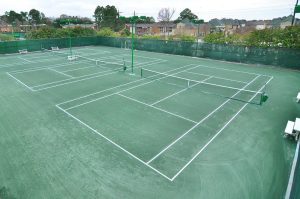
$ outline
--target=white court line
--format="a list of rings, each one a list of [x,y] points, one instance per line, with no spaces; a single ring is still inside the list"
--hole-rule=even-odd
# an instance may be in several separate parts
[[[174,75],[167,75],[167,76],[172,78],[172,77],[187,81],[189,81],[203,84],[208,85],[224,88],[234,90],[238,90],[252,93],[256,93],[256,91],[249,90],[245,89],[238,88],[229,86],[227,86],[216,84],[206,82],[202,82],[197,80],[189,79],[182,77],[181,77]],[[155,71],[149,70],[150,69],[145,69],[145,71],[148,71],[153,72],[159,74],[160,74]],[[164,73],[160,73],[162,74]],[[260,74],[259,76],[261,76]]]
[[[68,70],[60,71],[63,72],[69,72],[81,70],[89,68],[97,67],[97,65],[91,65],[93,66],[89,66],[75,69]]]
[[[208,66],[199,64],[199,66],[207,68],[212,68],[214,69],[227,71],[240,73],[253,75],[258,76],[256,75],[271,77],[271,76],[264,75],[262,74],[247,72],[236,70],[230,69],[219,67]]]
[[[25,61],[29,63],[32,63],[32,61],[26,59],[21,57],[16,57],[19,59]]]
[[[70,66],[83,63],[90,63],[86,61],[81,61],[79,62],[69,62],[56,64],[52,64],[46,65],[43,67],[37,67],[25,69],[19,70],[11,71],[9,72],[15,74],[31,72],[47,69],[50,68],[57,68],[65,66]]]
[[[115,71],[108,73],[99,75],[86,78],[74,81],[64,83],[56,85],[51,86],[38,89],[33,90],[36,91],[40,91],[48,89],[57,87],[69,84],[78,82],[83,81],[90,79],[97,78],[103,76],[109,75],[112,74],[118,73],[121,71]],[[95,74],[90,74],[92,75],[99,74],[101,73],[93,73]],[[156,63],[152,63],[150,64],[147,65],[156,64],[158,63]],[[140,68],[136,66],[135,68]],[[108,71],[113,71],[111,70],[110,70]],[[74,77],[73,79],[75,79]]]
[[[14,76],[7,72],[7,76],[8,75],[21,84],[30,90],[33,91],[33,89],[32,88],[28,86],[24,83],[16,78]]]
[[[11,71],[11,73],[23,73],[28,72],[41,70],[51,68],[57,68],[63,66],[75,65],[83,63],[86,64],[92,64],[90,60],[87,60],[83,59],[75,62],[71,62],[55,64],[54,65],[52,64],[47,65],[43,67],[38,67],[26,69]],[[117,56],[111,56],[110,57],[106,57],[106,58],[102,60],[104,60],[116,57]],[[53,66],[54,67],[49,67],[49,66]]]
[[[170,98],[183,92],[199,84],[212,78],[214,77],[212,76],[210,77],[209,77],[203,80],[202,81],[195,84],[189,87],[183,89],[170,95],[155,102],[151,104],[152,106],[157,104],[165,100]]]
[[[61,105],[65,104],[78,100],[88,97],[102,93],[113,89],[121,87],[137,82],[144,81],[144,79],[139,79],[134,81],[133,81],[123,84],[116,86],[106,89],[93,93],[86,95],[76,98],[69,100],[58,104],[56,105]],[[171,72],[175,70],[182,69],[180,68],[186,67],[191,65],[193,64],[188,64],[190,65],[186,65],[178,68],[176,68],[165,72]]]
[[[295,152],[292,166],[289,178],[287,189],[285,195],[285,199],[290,199],[290,197],[293,185],[294,179],[295,171],[297,164],[298,157],[299,155],[300,141],[297,142],[299,143],[297,143]]]
[[[247,102],[230,120],[211,138],[199,151],[190,161],[186,164],[172,177],[171,181],[173,181],[188,165],[204,150],[205,150],[212,141],[228,126],[239,114],[248,104]],[[257,92],[248,102],[249,102],[255,98],[257,94],[263,90],[264,86],[262,86]],[[267,82],[266,84],[268,84],[273,78],[271,77]]]
[[[73,81],[75,79],[80,79],[80,78],[93,76],[98,74],[102,74],[106,72],[110,72],[114,70],[110,69],[108,70],[109,67],[104,67],[105,65],[101,64],[103,65],[97,65],[91,64],[91,66],[90,66],[76,69],[64,71],[61,72],[66,72],[75,71],[81,69],[89,68],[94,67],[100,67],[104,69],[106,69],[106,70],[99,72],[89,74],[85,75],[77,76],[78,77],[73,77]],[[34,86],[31,88],[35,88],[44,86],[53,84],[62,82],[69,81],[71,78],[68,79],[55,81],[47,83]],[[48,69],[47,67],[46,69]],[[50,67],[49,69],[51,69]]]
[[[118,148],[140,162],[153,170],[157,173],[159,174],[170,181],[172,180],[167,176],[150,165],[149,165],[145,162],[125,149],[108,138],[94,129],[90,126],[79,119],[68,112],[57,105],[56,106],[56,107],[65,113],[70,117],[74,119],[84,126],[86,127],[96,134],[100,136]]]
[[[42,63],[50,61],[59,61],[59,59],[42,59],[39,61],[29,61],[29,59],[27,64],[31,63],[32,64]],[[21,66],[25,64],[23,63],[19,63],[15,64],[1,64],[4,66],[0,67],[1,68],[5,68],[12,67]]]
[[[144,105],[155,109],[166,113],[174,116],[185,120],[190,122],[196,124],[197,122],[183,116],[170,112],[160,108],[154,106],[140,101],[136,99],[123,95],[119,93],[116,95],[118,95],[130,100]]]
[[[62,72],[56,70],[52,68],[47,68],[50,70],[65,76],[68,77],[73,78],[73,76],[66,74]]]
[[[212,58],[209,58],[195,57],[183,55],[170,54],[164,53],[154,52],[143,50],[139,50],[140,52],[150,54],[155,54],[161,56],[175,56],[179,57],[188,58],[197,59],[206,61],[222,63],[226,63],[238,65],[249,66],[247,67],[256,66],[257,68],[257,65],[244,63],[233,62],[221,60],[217,60]],[[253,74],[259,75],[271,78],[273,78],[273,76],[265,75],[262,74],[250,73]],[[236,72],[242,72],[244,71],[240,71],[236,70]],[[266,65],[264,66],[268,66],[270,65]],[[246,73],[248,72],[243,72]],[[225,69],[224,67],[223,69]]]
[[[63,82],[67,82],[72,79],[72,80],[79,79],[80,79],[84,77],[94,77],[94,75],[101,74],[108,72],[110,72],[113,70],[107,70],[103,71],[95,73],[84,75],[76,77],[66,79],[62,80],[55,81],[47,83],[41,84],[34,86],[31,87],[35,89],[36,88],[45,86],[54,84]]]
[[[107,70],[95,73],[84,75],[72,78],[74,79],[72,80],[77,79],[79,79],[83,77],[87,77],[92,76],[97,74],[101,74],[103,73],[112,71],[112,69],[108,69],[110,70]],[[40,87],[42,86],[49,85],[57,83],[64,82],[69,80],[71,79],[67,79],[63,80],[55,81],[48,83],[42,84],[35,86],[31,87],[34,88]],[[157,64],[155,63],[150,63],[149,61],[149,63],[144,66],[146,66],[154,64]],[[98,66],[98,67],[101,65],[92,65],[96,67]],[[103,67],[101,68],[107,69],[107,67]],[[138,66],[137,64],[136,66]]]
[[[45,65],[47,66],[41,67],[37,67],[25,69],[10,71],[10,73],[18,73],[27,72],[46,69],[50,67],[53,68],[62,67],[60,66],[65,66],[74,65],[82,63],[88,63],[86,64],[90,63],[90,61],[84,60],[82,60],[74,62],[67,62],[67,59],[66,61],[65,59],[66,63],[50,64]],[[103,60],[112,58],[117,57],[119,56],[117,56],[109,56],[111,57],[107,57]],[[39,62],[32,62],[35,63],[40,63],[45,61],[41,61]],[[53,59],[49,59],[47,60],[51,60]],[[24,64],[19,64],[22,65]],[[57,61],[59,61],[58,59]],[[54,67],[51,67],[52,66]]]
[[[73,109],[87,104],[100,100],[107,97],[112,96],[112,95],[121,93],[126,91],[131,90],[135,88],[143,86],[151,83],[156,81],[160,79],[166,78],[167,77],[164,77],[157,79],[147,82],[141,84],[125,89],[122,90],[105,96],[91,100],[74,106],[70,107],[65,110],[68,110]],[[136,82],[145,80],[143,79],[138,79],[140,80],[136,80]],[[192,65],[191,63],[190,65],[182,66],[184,67]],[[104,92],[102,91],[98,93]],[[197,67],[196,65],[195,67]],[[181,66],[180,68],[182,68]],[[179,69],[178,67],[177,69]],[[174,71],[173,69],[172,71]],[[169,72],[171,72],[170,70]],[[131,81],[130,83],[132,83]],[[66,103],[65,101],[64,103]],[[74,102],[74,99],[73,100]]]
[[[210,75],[199,73],[187,71],[184,73],[196,74],[194,75],[205,76],[209,76],[217,79],[221,79],[229,81],[237,82],[247,84],[247,82],[236,80],[225,78],[224,78],[217,76],[211,75],[213,76]]]
[[[202,119],[195,125],[179,137],[167,146],[156,155],[147,162],[148,164],[150,163],[158,157],[172,146],[180,140],[194,129],[205,121],[212,115],[221,108],[228,103],[231,99],[228,99],[215,109]],[[260,76],[256,76],[255,78],[242,88],[245,88],[255,81]],[[231,98],[235,97],[237,95],[242,91],[240,90],[233,95],[232,96]]]

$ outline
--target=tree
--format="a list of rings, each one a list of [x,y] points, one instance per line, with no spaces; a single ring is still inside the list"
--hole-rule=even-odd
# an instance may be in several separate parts
[[[170,22],[170,21],[172,18],[175,12],[175,11],[173,8],[172,10],[169,8],[163,8],[159,11],[158,16],[158,21],[163,22]]]
[[[166,8],[162,8],[159,12],[158,15],[158,19],[157,17],[158,21],[160,21],[164,26],[164,33],[168,32],[168,36],[169,36],[169,32],[170,32],[168,28],[167,27],[167,26],[171,20],[175,12],[175,9]]]
[[[21,19],[22,24],[25,24],[23,23],[28,21],[28,12],[25,12],[21,11],[20,13],[21,17],[22,21]]]
[[[29,21],[33,24],[40,24],[42,19],[43,19],[44,15],[44,14],[39,11],[35,9],[31,9],[29,12],[28,17],[29,17]]]
[[[99,28],[100,27],[106,27],[116,30],[120,28],[119,25],[121,21],[119,19],[119,13],[115,6],[111,6],[107,5],[106,7],[101,6],[97,6],[94,13],[95,20]]]
[[[187,19],[191,21],[194,20],[198,19],[198,16],[192,13],[193,12],[189,9],[187,8],[183,10],[180,14],[180,15],[176,21],[177,22],[179,22],[185,19]]]
[[[12,24],[14,21],[14,23],[18,21],[22,21],[22,17],[19,13],[15,13],[17,12],[10,10],[12,11],[6,12],[5,13],[5,18],[6,22]]]

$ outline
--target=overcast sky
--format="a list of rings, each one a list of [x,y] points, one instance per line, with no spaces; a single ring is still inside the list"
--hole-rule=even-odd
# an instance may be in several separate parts
[[[176,10],[173,19],[177,18],[181,11],[186,8],[190,8],[194,14],[198,15],[199,18],[207,21],[213,18],[223,18],[254,19],[271,19],[275,17],[287,16],[291,14],[296,1],[297,0],[215,0],[150,0],[146,1],[140,0],[0,0],[0,15],[4,14],[5,11],[14,10],[18,12],[23,11],[28,11],[33,8],[43,12],[48,17],[57,17],[63,14],[75,16],[88,17],[92,18],[95,9],[97,5],[104,6],[109,5],[113,5],[117,7],[121,13],[121,15],[128,16],[132,15],[135,10],[138,15],[145,16],[153,16],[156,20],[159,9],[166,7],[173,8]]]

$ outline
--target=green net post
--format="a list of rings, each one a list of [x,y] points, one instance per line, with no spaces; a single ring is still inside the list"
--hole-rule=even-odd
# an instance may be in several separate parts
[[[68,19],[69,27],[69,44],[70,56],[72,56],[72,41],[70,29],[70,19]]]
[[[123,71],[126,71],[127,69],[124,58],[123,59]]]
[[[141,79],[143,76],[143,69],[141,67]]]
[[[133,73],[134,59],[134,33],[135,29],[134,31],[135,23],[135,11],[134,14],[134,18],[133,16],[131,20],[132,24],[132,47],[131,49],[132,53],[131,51],[132,56],[130,57],[132,57],[131,64],[131,73]]]
[[[131,55],[132,53],[131,59],[132,57],[131,64],[131,71],[133,74],[133,68],[134,62],[133,64],[134,60],[134,36],[133,29],[134,23],[132,23],[132,47],[131,52],[132,50]]]

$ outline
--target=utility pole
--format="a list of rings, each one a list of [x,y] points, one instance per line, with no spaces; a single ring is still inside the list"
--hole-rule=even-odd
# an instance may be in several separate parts
[[[70,29],[71,31],[70,26],[70,20],[68,17],[68,21],[69,27],[68,26],[69,32],[69,44],[70,56],[72,56],[72,47],[71,34]]]
[[[135,27],[135,19],[136,21],[135,17],[136,19],[135,15],[135,11],[134,10],[134,15],[131,20],[132,24],[131,27],[132,25],[132,50],[131,48],[132,53],[131,72],[133,75],[134,58],[134,41]]]
[[[292,20],[292,26],[295,25],[296,18],[295,17],[296,13],[300,13],[300,4],[298,7],[298,0],[296,2],[296,4],[294,10],[294,12]]]

